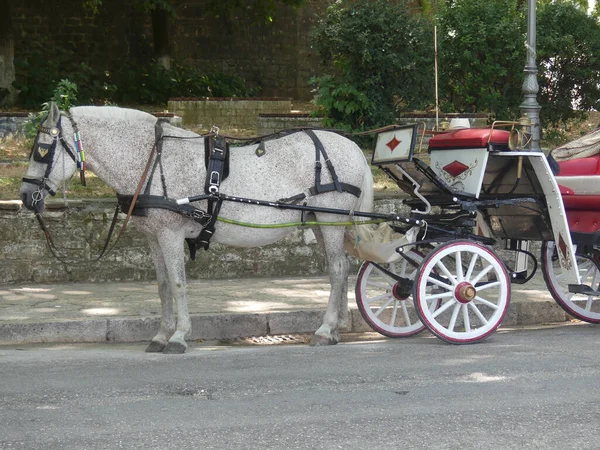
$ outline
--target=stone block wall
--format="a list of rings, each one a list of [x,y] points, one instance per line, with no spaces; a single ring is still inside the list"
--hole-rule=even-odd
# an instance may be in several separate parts
[[[12,113],[0,112],[0,139],[9,137],[14,138],[21,138],[25,136],[25,124],[28,119],[26,113]]]
[[[117,280],[155,280],[154,267],[144,235],[130,225],[114,249],[99,261],[95,261],[104,244],[116,203],[114,199],[70,200],[66,207],[61,199],[49,201],[44,215],[56,246],[66,259],[64,263],[54,258],[47,247],[46,241],[33,214],[22,207],[20,201],[0,201],[0,284],[28,282],[45,283],[53,282],[80,281],[95,282]],[[275,244],[258,248],[235,248],[212,243],[209,251],[198,250],[195,261],[191,261],[186,253],[186,268],[189,279],[212,279],[236,277],[297,276],[321,275],[326,274],[326,261],[323,249],[317,243],[312,230],[307,228],[293,230],[288,237]],[[125,217],[122,213],[114,233],[119,231]]]
[[[309,114],[303,113],[275,114],[268,113],[266,114],[259,114],[257,124],[258,129],[257,132],[258,135],[267,135],[281,130],[306,127],[307,128],[317,128],[322,126],[322,119],[317,117],[313,117]]]
[[[182,127],[208,130],[214,125],[226,129],[235,129],[256,130],[258,126],[258,116],[263,113],[289,113],[292,107],[290,98],[213,98],[197,99],[175,98],[168,101],[168,110],[182,117]]]

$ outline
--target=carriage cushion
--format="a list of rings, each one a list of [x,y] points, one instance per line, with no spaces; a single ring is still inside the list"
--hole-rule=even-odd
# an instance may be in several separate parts
[[[560,167],[560,176],[573,176],[596,175],[600,175],[600,155],[595,155],[590,157],[562,161],[558,163]]]
[[[560,193],[562,196],[569,195],[574,195],[574,191],[571,189],[565,186],[558,184]],[[563,199],[564,201],[564,198]]]
[[[471,128],[469,129],[459,129],[447,133],[436,135],[429,140],[429,150],[437,150],[463,148],[488,148],[488,143],[492,143],[497,148],[503,150],[508,150],[508,145],[510,133],[505,130],[492,130],[488,128]]]
[[[583,210],[567,210],[567,221],[571,232],[579,232],[594,233],[600,230],[600,212],[589,210],[581,211]]]

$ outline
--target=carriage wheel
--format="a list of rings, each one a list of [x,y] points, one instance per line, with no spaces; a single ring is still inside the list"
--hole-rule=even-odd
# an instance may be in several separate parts
[[[358,308],[365,320],[372,329],[388,337],[407,337],[417,334],[425,328],[419,319],[414,306],[411,289],[402,288],[397,281],[375,266],[372,262],[366,261],[361,266],[358,274],[355,291]],[[379,265],[388,271],[404,278],[414,279],[417,270],[403,258],[395,262]],[[406,255],[419,265],[423,259],[423,255],[411,249]]]
[[[542,270],[545,282],[552,296],[555,300],[566,312],[580,320],[591,323],[600,323],[600,297],[581,294],[576,294],[569,292],[567,284],[562,278],[562,271],[555,250],[555,244],[551,241],[546,241],[542,247]],[[595,253],[593,259],[577,255],[576,259],[582,283],[591,286],[593,290],[598,290],[600,286],[600,254]]]
[[[452,344],[467,344],[483,339],[496,330],[505,316],[510,298],[510,284],[507,270],[499,258],[490,250],[484,246],[470,241],[454,241],[437,246],[425,259],[418,270],[414,287],[414,296],[417,312],[422,322],[439,338]],[[441,301],[439,308],[433,309],[429,306],[435,301]]]

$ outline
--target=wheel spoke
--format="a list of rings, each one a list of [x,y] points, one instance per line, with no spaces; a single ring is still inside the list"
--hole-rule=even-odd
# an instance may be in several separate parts
[[[477,296],[472,300],[475,301],[476,301],[495,310],[499,309],[498,308],[498,305],[491,302],[479,296]]]
[[[464,277],[463,269],[462,264],[462,259],[461,252],[459,251],[455,253],[456,269],[456,281],[459,282],[463,281]]]
[[[465,276],[465,279],[468,280],[471,278],[476,262],[478,258],[478,254],[474,253],[469,264],[467,272]]]
[[[432,313],[432,317],[435,318],[448,309],[453,305],[457,303],[456,300],[452,299],[445,303]]]
[[[435,300],[452,297],[455,294],[451,291],[447,291],[447,292],[429,295],[425,296],[425,299],[426,301]]]
[[[387,293],[382,294],[371,298],[366,299],[366,304],[370,305],[375,302],[385,299],[390,299],[390,300],[394,298],[392,293],[387,292]],[[389,304],[389,300],[388,303],[386,304]]]
[[[394,299],[394,297],[392,296],[390,296],[389,300],[382,305],[374,314],[376,315],[374,316],[379,316],[391,303]]]
[[[464,321],[465,330],[467,333],[471,332],[471,328],[470,319],[468,313],[468,309],[466,304],[464,305],[462,305],[463,315],[463,323]]]
[[[449,291],[453,290],[453,287],[450,285],[444,283],[436,278],[429,276],[427,277],[427,281],[440,287],[445,289]]]
[[[394,302],[394,305],[390,322],[391,323],[389,323],[392,327],[395,322],[398,308],[398,301]]]
[[[385,289],[389,289],[393,287],[393,284],[381,282],[373,281],[367,281],[367,287],[378,288]]]
[[[401,302],[401,306],[402,314],[404,318],[405,322],[407,326],[412,325],[412,322],[409,316],[408,309],[406,305],[406,303],[408,302],[405,301]]]
[[[436,267],[440,269],[443,274],[448,278],[453,285],[456,284],[456,279],[450,272],[442,261],[443,260],[439,260],[436,264]]]
[[[497,281],[488,283],[480,285],[479,286],[478,284],[476,288],[478,292],[484,290],[494,287],[499,286],[502,284],[501,281]]]
[[[491,264],[490,264],[481,271],[476,277],[471,280],[466,280],[469,281],[474,285],[490,271],[494,268]]]
[[[461,308],[461,304],[457,302],[454,307],[450,321],[447,328],[451,331],[454,331],[454,326],[455,328],[457,318]]]
[[[484,325],[484,326],[488,324],[488,320],[484,317],[480,310],[478,309],[476,305],[471,302],[468,305],[476,315],[479,319],[482,325]]]

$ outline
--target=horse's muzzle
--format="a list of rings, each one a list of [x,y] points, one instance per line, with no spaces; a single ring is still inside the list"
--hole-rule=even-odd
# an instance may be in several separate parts
[[[38,190],[32,191],[21,189],[21,200],[24,206],[28,209],[32,211],[40,213],[43,212],[45,206],[44,201],[44,197],[41,191]]]

